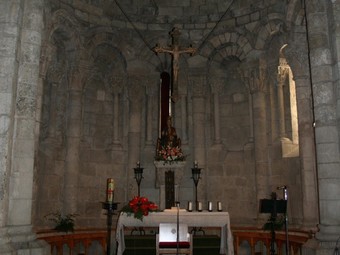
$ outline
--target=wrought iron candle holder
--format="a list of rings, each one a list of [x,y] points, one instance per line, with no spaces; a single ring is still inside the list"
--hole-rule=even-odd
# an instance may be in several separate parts
[[[192,169],[192,178],[194,182],[195,188],[195,202],[196,210],[198,210],[198,203],[197,188],[200,178],[201,180],[200,174],[201,176],[201,168],[198,168],[198,164],[196,160],[194,163],[194,167]]]
[[[137,162],[137,166],[138,167],[134,168],[134,173],[135,177],[134,177],[136,180],[138,187],[138,196],[140,196],[140,185],[143,178],[143,168],[140,167],[140,162]]]

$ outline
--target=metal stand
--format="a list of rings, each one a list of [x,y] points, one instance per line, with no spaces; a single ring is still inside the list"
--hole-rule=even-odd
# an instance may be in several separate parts
[[[140,196],[140,185],[143,178],[143,168],[140,167],[140,163],[138,161],[137,163],[137,167],[135,168],[134,169],[135,178],[138,186],[138,196]]]
[[[290,253],[289,243],[288,228],[288,217],[287,210],[286,208],[285,217],[285,227],[286,243],[286,255],[289,255]],[[282,189],[283,191],[283,197],[287,204],[288,204],[288,195],[287,186],[277,187],[278,190]]]
[[[192,168],[192,178],[194,182],[195,188],[195,208],[197,212],[199,210],[198,205],[198,201],[197,188],[200,178],[201,180],[200,174],[201,176],[201,168],[198,168],[198,164],[195,160],[194,164],[194,168]],[[193,227],[191,231],[195,236],[197,232],[202,232],[204,236],[205,234],[205,233],[201,226],[198,230],[197,227]]]
[[[137,166],[138,167],[134,168],[134,172],[135,178],[138,188],[138,197],[140,197],[140,186],[141,182],[144,177],[143,176],[143,168],[140,167],[140,163],[138,160],[137,165]],[[135,226],[134,228],[131,232],[131,236],[136,231],[140,233],[140,235],[145,235],[145,231],[144,231],[143,227],[139,227],[138,230]]]
[[[112,221],[112,217],[114,214],[114,212],[117,208],[118,203],[113,203],[103,202],[102,204],[102,208],[106,210],[107,210],[107,246],[106,253],[107,255],[111,255],[111,239]]]
[[[201,168],[198,168],[198,164],[196,162],[194,165],[194,168],[192,168],[192,178],[194,182],[195,188],[195,207],[197,212],[198,208],[198,203],[197,188],[199,181],[201,177],[200,176],[201,172]]]
[[[275,242],[276,244],[275,235],[275,224],[278,212],[279,213],[286,213],[287,201],[283,200],[277,200],[277,196],[275,192],[272,192],[271,197],[271,199],[263,199],[259,202],[261,203],[260,209],[260,213],[271,213],[270,221],[271,231],[271,240],[270,253],[271,255],[275,255]]]

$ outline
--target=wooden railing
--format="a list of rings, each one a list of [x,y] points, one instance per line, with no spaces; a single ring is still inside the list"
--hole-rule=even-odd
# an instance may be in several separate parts
[[[266,254],[271,254],[270,249],[271,247],[272,235],[270,231],[256,230],[233,230],[234,246],[235,255],[238,255],[241,246],[244,242],[248,243],[251,255],[257,255],[264,254],[264,250],[266,250]],[[308,233],[299,231],[289,232],[288,237],[288,243],[286,240],[286,233],[281,231],[275,233],[275,254],[279,255],[286,254],[283,252],[286,248],[286,244],[289,243],[289,254],[294,255],[302,254],[302,247],[305,242],[310,238]]]
[[[61,234],[57,232],[42,232],[38,233],[38,238],[46,241],[50,245],[51,249],[51,255],[67,255],[65,254],[74,255],[85,255],[89,254],[89,250],[91,247],[91,254],[101,255],[106,254],[107,238],[107,232],[99,230],[95,231],[91,230],[89,231],[85,231],[74,232],[65,234]]]
[[[57,232],[38,233],[38,238],[46,241],[51,247],[51,255],[88,255],[92,254],[101,255],[106,254],[107,231],[101,230],[93,231],[95,230],[88,231],[84,230],[85,231],[79,231],[67,234],[61,234]],[[271,240],[271,235],[270,231],[266,231],[254,229],[232,229],[235,255],[239,255],[242,247],[246,246],[247,254],[255,255],[270,254]],[[290,255],[296,255],[301,254],[302,245],[309,239],[308,233],[299,231],[289,232],[289,239]],[[276,232],[275,237],[276,244],[275,249],[277,255],[282,255],[286,245],[286,236],[284,232]],[[89,249],[96,242],[97,247]],[[80,245],[82,249],[78,249]]]

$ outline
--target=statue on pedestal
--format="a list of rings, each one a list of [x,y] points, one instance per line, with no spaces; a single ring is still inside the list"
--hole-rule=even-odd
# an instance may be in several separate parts
[[[161,131],[161,136],[157,141],[156,158],[154,158],[158,161],[165,161],[170,163],[173,161],[182,161],[186,158],[185,157],[182,152],[181,147],[181,141],[179,137],[177,135],[176,130],[172,125],[172,120],[171,116],[168,116],[167,122],[167,126]]]

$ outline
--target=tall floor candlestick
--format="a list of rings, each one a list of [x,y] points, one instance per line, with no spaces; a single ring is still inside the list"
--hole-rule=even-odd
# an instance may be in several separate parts
[[[114,212],[117,208],[118,203],[112,202],[103,202],[102,204],[102,208],[106,210],[107,210],[107,244],[106,253],[107,255],[111,255],[111,241],[112,223],[112,217],[114,214]]]

